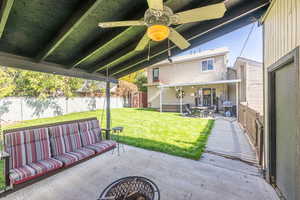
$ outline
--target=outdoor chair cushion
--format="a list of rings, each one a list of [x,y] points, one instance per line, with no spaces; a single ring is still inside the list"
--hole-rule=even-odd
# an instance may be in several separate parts
[[[25,138],[23,132],[11,132],[13,133],[9,133],[5,134],[5,151],[10,155],[9,160],[9,167],[10,169],[14,168],[18,168],[22,166],[26,165],[26,157]]]
[[[66,153],[62,154],[58,155],[60,156],[53,157],[56,159],[64,163],[64,166],[68,166],[78,161],[80,159],[77,156],[69,153]]]
[[[48,158],[50,159],[34,162],[36,163],[31,163],[18,168],[11,169],[10,172],[9,177],[12,184],[18,184],[34,178],[42,175],[46,174],[46,173],[62,167],[63,165],[64,164],[60,161],[52,158]]]
[[[84,147],[77,149],[76,150],[72,152],[67,152],[70,154],[74,155],[79,159],[77,160],[81,160],[85,158],[90,157],[90,156],[95,154],[95,151],[87,148],[82,148]]]
[[[78,161],[91,156],[91,155],[95,154],[95,151],[93,150],[82,147],[82,144],[78,128],[78,124],[76,123],[70,123],[72,124],[68,124],[57,126],[51,127],[49,128],[50,132],[50,141],[52,149],[52,155],[53,155],[55,159],[59,160],[64,163],[65,167],[66,166],[70,165]]]
[[[62,129],[62,126],[52,126],[54,127],[49,127],[50,141],[51,149],[53,158],[54,157],[59,156],[66,153],[65,143],[64,141]]]
[[[33,163],[38,161],[45,160],[49,159],[51,157],[50,142],[49,138],[48,129],[46,128],[42,128],[38,129],[26,130],[24,132],[25,138],[26,144],[25,142],[26,148],[26,153],[27,163]]]
[[[115,147],[116,146],[116,142],[114,141],[108,140],[104,140],[106,141],[102,141],[98,143],[92,144],[85,146],[85,148],[88,148],[93,150],[96,151],[97,154],[105,152]]]
[[[63,136],[65,144],[65,148],[66,152],[71,152],[83,146],[82,145],[81,139],[79,134],[78,123],[70,123],[72,124],[67,124],[61,125],[62,129]]]
[[[36,171],[31,167],[27,165],[24,165],[24,166],[16,168],[11,169],[9,172],[9,177],[12,184],[17,184],[23,182],[32,178],[35,177],[36,173]]]
[[[55,159],[59,160],[64,163],[64,166],[68,166],[73,164],[74,163],[78,161],[89,157],[94,154],[95,154],[95,151],[91,149],[85,148],[80,148],[72,152],[65,153],[55,157]]]
[[[102,140],[101,129],[99,126],[99,121],[97,120],[88,120],[90,121],[79,122],[79,126],[80,132],[81,137],[83,146],[84,146],[100,142]]]
[[[40,129],[35,129],[16,132],[8,133],[5,136],[5,150],[9,153],[10,157],[10,169],[14,168],[18,168],[23,166],[29,163],[35,162],[47,159],[51,157],[49,137],[47,128],[38,128]]]
[[[37,172],[35,173],[40,175],[46,173],[62,167],[63,165],[64,164],[60,161],[53,158],[48,158],[50,159],[38,161],[34,163],[30,163],[27,165],[31,167]]]

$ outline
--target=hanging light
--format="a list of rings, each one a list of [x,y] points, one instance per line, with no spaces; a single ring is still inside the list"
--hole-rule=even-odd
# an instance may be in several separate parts
[[[147,33],[148,37],[154,41],[160,41],[164,40],[169,37],[170,31],[168,27],[164,25],[153,25],[148,28]]]

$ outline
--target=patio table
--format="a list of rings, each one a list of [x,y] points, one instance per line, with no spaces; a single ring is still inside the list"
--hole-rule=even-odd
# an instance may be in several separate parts
[[[114,136],[113,138],[117,143],[117,151],[119,156],[120,154],[120,145],[122,145],[123,151],[124,153],[125,151],[125,149],[124,144],[120,144],[120,134],[123,132],[124,128],[125,127],[114,127],[113,129],[112,127],[113,134],[114,132]],[[112,154],[114,153],[114,149],[113,148]]]
[[[207,111],[208,109],[208,107],[206,106],[195,106],[190,108],[194,111],[192,112],[198,112],[199,114],[199,116],[200,118],[203,113],[203,111]]]

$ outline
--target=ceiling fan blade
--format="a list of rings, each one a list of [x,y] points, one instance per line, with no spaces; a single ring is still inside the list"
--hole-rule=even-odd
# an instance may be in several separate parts
[[[183,24],[188,23],[201,21],[215,19],[223,17],[226,11],[226,7],[224,3],[217,3],[219,4],[215,4],[207,6],[189,10],[187,11],[176,13],[178,20],[176,23],[177,24]]]
[[[105,28],[115,27],[130,26],[142,26],[147,24],[143,21],[113,21],[111,22],[101,22],[97,25],[100,27]]]
[[[138,44],[135,49],[135,51],[141,51],[145,49],[145,48],[148,44],[150,40],[150,39],[147,34],[147,32],[143,37]]]
[[[159,10],[163,10],[163,0],[147,0],[149,8],[152,9]]]
[[[189,47],[190,45],[190,43],[179,33],[174,29],[172,28],[170,28],[170,32],[169,39],[177,46],[181,49],[183,50]]]

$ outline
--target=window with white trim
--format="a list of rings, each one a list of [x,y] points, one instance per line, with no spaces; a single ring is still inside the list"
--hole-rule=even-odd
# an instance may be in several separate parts
[[[152,74],[153,82],[158,82],[159,80],[159,68],[153,68]]]
[[[201,67],[202,65],[202,71],[209,71],[214,70],[214,64],[213,59],[207,59],[209,60],[204,60],[200,63],[202,63]]]

